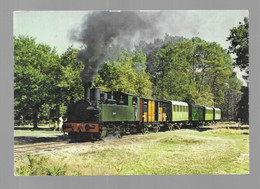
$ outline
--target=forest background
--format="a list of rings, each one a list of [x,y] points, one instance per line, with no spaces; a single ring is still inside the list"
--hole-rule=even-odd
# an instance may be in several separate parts
[[[135,94],[148,98],[167,99],[186,102],[206,106],[222,108],[222,116],[224,120],[229,120],[240,121],[244,123],[248,123],[249,112],[248,101],[248,86],[243,86],[242,82],[238,79],[234,69],[236,67],[246,71],[244,78],[248,84],[249,68],[248,41],[248,33],[249,25],[248,18],[245,18],[243,23],[241,23],[236,27],[230,29],[230,35],[226,37],[230,44],[229,49],[223,49],[220,45],[215,42],[208,42],[198,37],[194,37],[190,39],[179,36],[171,36],[166,33],[164,39],[155,39],[150,44],[144,41],[140,41],[133,50],[124,49],[118,45],[110,45],[106,50],[106,56],[103,63],[100,68],[94,82],[94,86],[100,88],[101,92],[110,91],[118,91]],[[67,105],[80,99],[83,98],[84,91],[81,79],[79,74],[84,67],[83,63],[76,58],[79,50],[70,46],[62,55],[58,55],[55,48],[51,48],[49,45],[36,43],[35,39],[29,36],[14,36],[14,103],[15,125],[22,125],[33,122],[35,129],[40,121],[48,121],[58,116],[58,114],[65,115]],[[236,58],[232,59],[231,54],[234,54]]]

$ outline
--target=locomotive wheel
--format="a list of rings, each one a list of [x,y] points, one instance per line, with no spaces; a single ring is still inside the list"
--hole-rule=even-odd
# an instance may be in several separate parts
[[[99,133],[95,135],[94,138],[97,140],[101,140],[101,133]]]
[[[183,123],[179,123],[177,126],[178,129],[180,130],[183,125]]]
[[[170,131],[174,130],[173,129],[173,125],[168,125],[169,132]]]
[[[159,127],[157,126],[156,125],[153,129],[155,133],[159,132]]]
[[[144,126],[141,130],[142,134],[148,134],[149,132],[149,131],[148,127]]]

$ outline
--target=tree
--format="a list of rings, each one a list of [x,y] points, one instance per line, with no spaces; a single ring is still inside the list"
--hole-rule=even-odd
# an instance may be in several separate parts
[[[241,90],[241,91],[243,94],[241,99],[237,105],[238,109],[238,117],[242,123],[247,123],[248,125],[249,121],[249,106],[248,102],[249,96],[249,88],[244,86],[243,86]]]
[[[241,71],[245,70],[247,75],[242,76],[246,80],[248,79],[249,71],[249,22],[248,17],[244,17],[244,23],[239,22],[239,26],[235,27],[230,30],[230,35],[231,36],[227,37],[227,41],[230,41],[231,45],[229,48],[229,53],[235,54],[237,56],[234,60],[234,68],[235,66],[239,67]],[[249,98],[248,91],[249,91],[248,87],[243,87],[242,91],[243,93],[241,100],[238,104],[238,115],[242,120],[242,122],[247,123],[249,122],[249,106],[248,102],[249,102],[248,96]]]
[[[225,100],[224,96],[226,91],[231,87],[229,84],[233,71],[232,70],[232,60],[230,55],[218,44],[214,42],[207,42],[197,37],[190,39],[184,39],[178,43],[169,43],[158,50],[153,60],[150,64],[153,65],[153,71],[151,74],[153,79],[154,89],[153,89],[155,98],[166,99],[170,99],[188,102],[189,103],[195,103],[201,105],[214,107],[220,107],[225,104]]]
[[[219,91],[224,91],[224,102],[220,104],[219,108],[220,107],[221,107],[223,114],[223,119],[228,120],[237,120],[238,116],[237,112],[237,105],[241,98],[241,89],[242,83],[237,77],[236,73],[234,71],[223,87],[221,87]]]
[[[181,43],[175,46],[170,42],[168,45],[160,49],[156,54],[156,60],[153,64],[156,70],[153,74],[155,80],[154,84],[155,90],[154,94],[156,98],[163,99],[169,99],[182,100],[186,98],[186,96],[189,92],[189,85],[192,85],[189,81],[189,71],[188,73],[189,63],[186,54],[188,52],[185,48],[187,47],[185,42]]]
[[[55,49],[53,49],[47,45],[41,44],[36,44],[35,39],[28,37],[21,36],[17,37],[14,37],[14,93],[15,117],[17,118],[24,117],[28,116],[33,118],[34,128],[37,128],[38,116],[40,109],[44,103],[48,104],[51,100],[55,94],[57,83],[59,81],[60,73],[61,68],[59,62],[59,57],[56,53]]]
[[[120,59],[114,59],[109,61],[102,65],[97,76],[95,80],[95,86],[100,88],[102,92],[109,91],[118,91],[128,93],[136,94],[145,97],[151,97],[152,89],[152,84],[150,81],[150,75],[145,72],[145,63],[146,59],[144,55],[139,51],[131,53],[127,53],[126,51],[122,51]]]
[[[249,37],[248,39],[249,31],[249,22],[247,17],[244,18],[244,23],[239,22],[239,26],[235,27],[230,30],[230,35],[231,36],[227,37],[227,41],[230,41],[231,45],[229,48],[229,53],[235,54],[237,56],[234,60],[234,66],[236,66],[240,68],[240,70],[245,70],[249,65]]]
[[[61,70],[61,79],[59,85],[58,83],[59,89],[59,94],[61,94],[60,99],[60,103],[63,103],[68,104],[76,101],[80,99],[84,93],[84,89],[82,83],[79,73],[83,68],[84,67],[82,63],[77,61],[76,59],[76,55],[78,52],[78,50],[73,48],[74,47],[69,47],[66,51],[66,52],[62,54],[60,58]]]
[[[156,53],[162,48],[166,46],[171,42],[173,46],[174,46],[184,39],[183,37],[175,36],[171,36],[167,34],[165,34],[164,39],[158,39],[160,38],[154,39],[155,40],[151,43],[148,43],[144,41],[140,41],[138,45],[138,46],[134,47],[138,50],[141,50],[146,56],[146,72],[148,72],[151,76],[151,80],[154,85],[156,82],[156,74],[158,70],[158,65],[154,64],[156,61]]]

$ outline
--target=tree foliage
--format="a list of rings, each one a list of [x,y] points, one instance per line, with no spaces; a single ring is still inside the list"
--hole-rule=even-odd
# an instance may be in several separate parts
[[[121,57],[118,59],[111,60],[104,64],[101,68],[97,77],[96,78],[95,83],[96,87],[100,87],[102,91],[118,91],[122,92],[135,94],[146,97],[151,97],[152,88],[152,84],[150,81],[149,73],[148,75],[145,71],[145,61],[146,59],[144,55],[138,51],[133,53],[128,53],[125,51],[121,51]]]
[[[242,123],[247,123],[248,125],[249,121],[249,106],[248,102],[249,96],[249,88],[244,86],[243,86],[241,90],[241,91],[243,94],[241,99],[238,104],[237,109],[238,107],[238,117]]]
[[[151,80],[154,84],[156,81],[156,75],[158,67],[157,67],[153,64],[156,60],[156,53],[162,48],[166,46],[170,42],[174,45],[175,45],[181,41],[181,40],[185,38],[177,36],[171,36],[167,34],[166,33],[164,39],[162,39],[158,38],[154,39],[153,43],[148,43],[145,41],[140,41],[138,45],[135,47],[137,50],[141,50],[146,56],[146,72],[148,72],[151,76]]]
[[[229,53],[235,54],[237,57],[233,60],[235,60],[234,65],[240,68],[240,70],[245,70],[249,65],[249,24],[248,17],[245,17],[244,19],[244,23],[239,22],[239,26],[235,27],[230,30],[230,35],[231,36],[227,37],[227,41],[230,41],[231,45],[229,48]]]
[[[239,22],[238,26],[231,29],[230,32],[230,36],[226,38],[228,42],[229,40],[231,44],[229,48],[229,53],[235,54],[237,56],[234,60],[234,66],[239,67],[241,71],[245,69],[246,73],[247,74],[242,77],[246,80],[248,79],[249,71],[249,22],[248,17],[244,17],[244,23]],[[243,94],[241,99],[238,104],[238,116],[244,124],[249,122],[249,98],[248,91],[249,91],[248,87],[243,87],[241,91],[242,91]]]
[[[237,78],[232,69],[232,60],[230,55],[218,44],[214,42],[207,42],[197,37],[190,39],[186,39],[182,37],[174,37],[166,35],[164,39],[157,39],[152,43],[140,42],[133,52],[127,51],[115,45],[107,49],[106,61],[101,67],[95,79],[94,86],[100,88],[102,92],[109,91],[118,91],[135,94],[143,97],[161,99],[175,100],[223,109],[224,116],[227,120],[236,117],[237,107],[236,105],[240,99],[241,94],[240,89],[242,84]],[[15,106],[15,119],[22,117],[26,117],[34,119],[34,126],[37,126],[38,116],[47,119],[49,110],[58,107],[62,107],[83,97],[84,89],[79,74],[84,65],[76,60],[77,49],[70,47],[60,56],[50,46],[36,43],[35,39],[28,37],[20,36],[14,38],[14,78]],[[239,107],[246,107],[241,102]]]
[[[17,117],[26,116],[33,117],[34,123],[34,127],[37,127],[38,113],[43,104],[48,104],[53,98],[56,94],[56,87],[60,77],[59,70],[60,70],[59,57],[56,53],[55,49],[51,49],[48,45],[40,44],[36,44],[35,39],[28,37],[20,36],[14,38],[14,96],[15,114]]]
[[[47,45],[36,43],[35,39],[23,36],[14,37],[14,85],[15,103],[14,101],[15,109],[15,119],[17,120],[23,118],[34,119],[34,127],[37,128],[38,117],[42,117],[49,120],[49,110],[57,110],[59,113],[59,107],[63,107],[62,105],[78,100],[83,96],[83,89],[79,75],[79,73],[84,66],[76,61],[76,54],[78,50],[69,47],[66,52],[59,57],[54,49]]]
[[[159,49],[155,55],[154,60],[145,64],[151,64],[152,70],[150,70],[152,79],[154,85],[153,94],[155,98],[166,99],[173,99],[190,103],[194,103],[207,106],[216,106],[220,107],[225,104],[223,96],[226,89],[224,86],[228,85],[227,83],[233,72],[232,69],[232,60],[230,56],[221,46],[214,42],[210,43],[197,37],[190,40],[184,38],[178,43],[174,44],[170,42]]]
[[[80,72],[83,68],[84,67],[82,63],[77,61],[76,59],[76,55],[78,51],[79,50],[72,48],[74,47],[69,47],[66,51],[66,52],[61,55],[60,60],[61,68],[61,72],[62,78],[59,84],[58,84],[61,96],[60,99],[63,103],[68,104],[76,101],[83,97],[83,91],[84,91],[83,87],[82,82],[79,75]]]
[[[155,97],[162,99],[170,99],[183,100],[188,92],[189,80],[188,81],[189,76],[188,69],[189,64],[185,58],[184,59],[183,53],[186,53],[184,49],[181,49],[171,43],[168,44],[168,45],[158,51],[156,55],[156,60],[153,64],[157,72],[153,73],[155,80],[155,88],[158,90],[155,90]]]

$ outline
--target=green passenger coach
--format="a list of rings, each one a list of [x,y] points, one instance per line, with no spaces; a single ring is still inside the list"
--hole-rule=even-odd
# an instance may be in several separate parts
[[[213,121],[213,108],[208,107],[204,107],[205,115],[205,122]]]
[[[203,106],[196,105],[194,104],[189,104],[189,119],[192,123],[194,125],[198,125],[204,121],[204,110]]]
[[[214,108],[214,121],[218,121],[221,120],[221,109],[217,108]]]
[[[182,122],[189,121],[189,120],[188,103],[184,102],[172,101],[170,101],[170,114],[169,118],[171,122]]]

